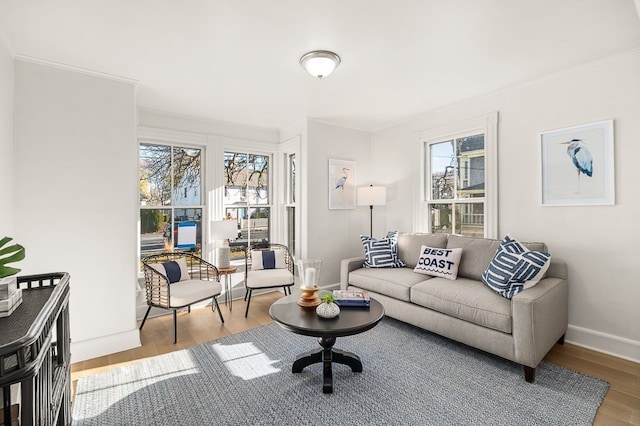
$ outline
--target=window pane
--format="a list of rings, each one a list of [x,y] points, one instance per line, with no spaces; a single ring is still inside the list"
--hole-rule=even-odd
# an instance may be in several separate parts
[[[455,161],[453,141],[447,141],[430,145],[429,153],[430,157],[431,183],[431,199],[454,199]]]
[[[268,182],[269,182],[268,176],[269,170],[268,171],[269,157],[258,155],[251,155],[250,153],[249,158],[248,171],[247,202],[254,205],[259,204],[269,204]]]
[[[459,206],[460,215],[459,216],[460,229],[459,233],[462,235],[480,237],[484,237],[484,202],[477,202],[475,203],[461,203]]]
[[[453,221],[452,212],[452,204],[430,204],[430,218],[431,224],[430,228],[432,233],[451,233],[452,225]]]
[[[139,153],[140,169],[139,173],[140,185],[140,206],[165,206],[171,204],[171,181],[170,177],[171,165],[171,148],[167,146],[142,144],[141,143]]]
[[[484,197],[485,183],[485,175],[484,134],[471,136],[457,139],[456,144],[458,169],[457,198],[465,198]]]
[[[250,216],[247,224],[250,244],[261,242],[268,242],[269,240],[270,208],[250,208]]]
[[[295,204],[295,183],[296,167],[295,154],[291,154],[289,157],[289,203]]]
[[[174,180],[173,205],[201,205],[201,150],[192,148],[183,148],[175,147],[173,156]]]
[[[171,209],[140,209],[140,252],[143,257],[150,254],[159,253],[171,248],[171,232],[170,234],[171,213]]]
[[[292,254],[296,253],[295,248],[296,248],[295,237],[295,207],[291,206],[286,208],[287,220],[287,242],[289,250]]]
[[[239,153],[225,152],[224,157],[225,188],[224,199],[224,204],[231,204],[246,203],[247,200],[246,195],[247,173],[248,155]]]

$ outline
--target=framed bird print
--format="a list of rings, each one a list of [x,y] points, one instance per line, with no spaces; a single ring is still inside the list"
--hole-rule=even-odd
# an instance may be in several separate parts
[[[355,161],[333,159],[329,159],[329,179],[328,183],[329,189],[329,209],[355,209],[356,205],[356,166]]]
[[[540,134],[541,150],[542,194],[542,206],[596,205],[613,205],[615,201],[614,170],[613,119],[582,125],[544,132]]]

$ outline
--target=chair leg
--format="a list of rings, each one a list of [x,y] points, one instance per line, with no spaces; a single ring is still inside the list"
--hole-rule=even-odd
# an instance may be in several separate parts
[[[150,313],[151,307],[152,306],[149,306],[144,317],[142,322],[139,328],[139,330],[143,330],[142,329],[145,323],[149,313]]]
[[[191,311],[191,305],[188,305],[188,313],[192,312]]]
[[[530,367],[526,366],[522,366],[524,367],[524,371],[525,381],[529,383],[534,383],[535,379],[535,370],[537,369]]]
[[[245,292],[244,299],[244,301],[247,301],[247,296],[249,292],[249,291],[248,287]]]
[[[221,310],[217,301],[216,297],[214,295],[213,300],[213,301],[217,310],[218,311],[221,322],[224,324],[224,319],[222,315]]]
[[[174,344],[178,343],[177,342],[177,311],[175,308],[173,311],[174,333]]]
[[[245,314],[245,319],[248,315],[248,312],[250,304],[251,295],[252,293],[252,289],[247,289],[247,302]]]

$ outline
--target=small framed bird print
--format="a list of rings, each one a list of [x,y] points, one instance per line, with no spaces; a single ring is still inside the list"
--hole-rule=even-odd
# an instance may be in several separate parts
[[[547,206],[594,205],[613,205],[615,201],[613,127],[613,119],[581,125],[540,133],[541,150],[542,194],[542,205]]]
[[[356,172],[355,168],[356,166],[355,161],[347,160],[329,159],[329,180],[328,184],[329,188],[329,209],[356,209],[356,187],[355,182]]]

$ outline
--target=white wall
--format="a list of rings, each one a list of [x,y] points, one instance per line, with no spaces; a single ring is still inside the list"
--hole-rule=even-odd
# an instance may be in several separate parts
[[[13,63],[12,56],[4,45],[0,37],[0,239],[6,236],[14,237],[13,202],[14,189],[13,188],[13,116]]]
[[[15,222],[22,244],[26,247],[27,257],[22,264],[24,274],[58,271],[69,272],[71,277],[70,313],[73,362],[135,347],[140,345],[135,314],[137,264],[136,260],[137,240],[137,146],[135,136],[135,85],[129,82],[115,80],[37,63],[15,60],[15,155],[14,160]]]
[[[388,185],[391,200],[387,206],[387,228],[410,230],[415,188],[421,178],[415,167],[410,171],[408,153],[415,153],[416,132],[499,110],[498,140],[499,210],[499,235],[510,233],[522,240],[537,240],[546,242],[554,258],[568,262],[570,289],[568,340],[581,345],[640,361],[640,279],[636,268],[638,261],[637,246],[640,236],[637,158],[640,158],[640,51],[636,50],[526,84],[413,118],[401,125],[377,132],[373,135],[372,159],[380,171],[381,182]],[[540,182],[539,133],[544,131],[614,118],[616,203],[612,206],[542,207],[540,200]]]
[[[323,263],[320,281],[321,285],[340,283],[340,261],[345,258],[363,254],[362,245],[359,238],[360,234],[369,234],[369,207],[363,207],[345,210],[328,210],[329,177],[328,159],[353,160],[356,164],[356,186],[379,183],[371,177],[375,172],[372,168],[370,160],[370,146],[371,134],[367,132],[329,125],[308,119],[306,147],[306,168],[307,184],[302,188],[306,193],[306,240],[301,242],[306,246],[306,258],[321,258]],[[375,217],[381,218],[384,214],[383,208],[379,210],[375,207]],[[374,226],[374,235],[386,233],[386,231]]]

